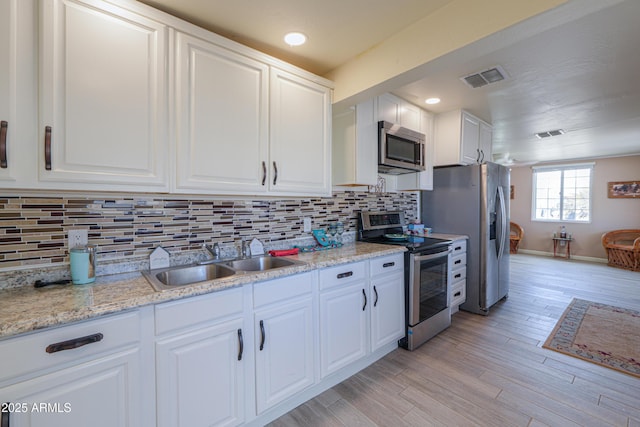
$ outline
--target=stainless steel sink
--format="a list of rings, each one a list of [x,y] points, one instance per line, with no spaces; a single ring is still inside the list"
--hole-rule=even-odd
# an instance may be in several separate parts
[[[215,264],[199,265],[195,265],[154,270],[142,272],[143,276],[147,279],[156,290],[160,291],[177,287],[189,285],[200,282],[207,281],[231,276],[237,273],[233,269],[220,263]]]
[[[256,272],[301,265],[305,262],[294,260],[268,256],[260,256],[258,257],[221,261],[219,260],[211,261],[196,265],[181,266],[152,270],[142,271],[143,276],[148,280],[155,290],[160,291],[193,284],[228,277],[237,274],[246,274],[252,272]]]
[[[277,257],[263,256],[250,258],[240,259],[225,262],[225,264],[238,271],[252,272],[269,270],[297,265],[305,264],[299,261]]]

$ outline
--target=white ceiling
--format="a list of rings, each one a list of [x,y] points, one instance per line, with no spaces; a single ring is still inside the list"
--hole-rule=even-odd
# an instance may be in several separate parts
[[[583,0],[572,0],[567,7],[563,6],[435,60],[421,80],[396,89],[394,93],[435,113],[464,108],[494,125],[494,159],[502,163],[525,164],[547,161],[640,154],[640,54],[637,47],[640,37],[640,0],[601,0],[598,11],[577,13]],[[451,0],[340,0],[308,1],[294,0],[142,0],[146,3],[232,39],[321,75],[363,52],[445,4]],[[463,76],[495,65],[501,65],[509,76],[507,80],[478,89],[471,89],[458,79]],[[293,30],[304,32],[309,38],[308,44],[298,48],[287,47],[281,40],[285,32]],[[560,128],[566,130],[566,135],[539,140],[533,134]],[[438,96],[444,101],[439,105],[426,107],[422,101],[429,96]],[[517,37],[520,25],[529,37]]]

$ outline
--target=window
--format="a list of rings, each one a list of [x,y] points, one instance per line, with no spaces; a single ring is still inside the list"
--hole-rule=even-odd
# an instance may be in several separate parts
[[[532,220],[549,221],[591,222],[591,196],[593,164],[577,164],[572,165],[533,167],[533,209]]]

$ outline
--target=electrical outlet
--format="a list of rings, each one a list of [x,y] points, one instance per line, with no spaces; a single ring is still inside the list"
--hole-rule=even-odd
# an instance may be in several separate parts
[[[311,232],[311,218],[307,217],[303,218],[303,232]]]
[[[70,229],[68,232],[68,248],[70,249],[79,246],[83,246],[88,244],[88,229]]]

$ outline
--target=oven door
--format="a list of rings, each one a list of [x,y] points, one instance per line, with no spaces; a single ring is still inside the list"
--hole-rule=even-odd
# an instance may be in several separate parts
[[[449,271],[449,261],[450,249],[447,247],[441,252],[426,255],[417,253],[411,255],[408,291],[409,326],[414,326],[444,310],[448,309],[448,293],[450,276]]]

